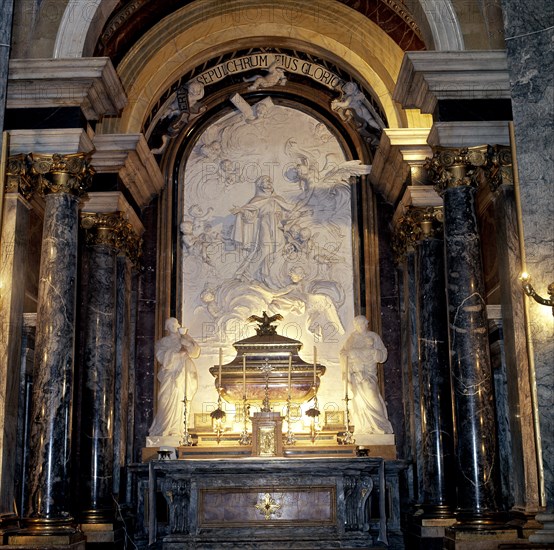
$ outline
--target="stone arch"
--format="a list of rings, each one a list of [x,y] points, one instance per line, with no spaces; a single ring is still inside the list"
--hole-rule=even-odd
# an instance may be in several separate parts
[[[309,6],[294,0],[285,0],[277,6],[272,2],[260,2],[255,7],[242,1],[222,6],[213,0],[200,6],[189,4],[162,21],[140,39],[118,66],[118,72],[129,97],[129,103],[120,118],[102,122],[97,132],[138,132],[145,117],[160,94],[183,73],[213,56],[256,40],[302,47],[325,56],[346,67],[370,88],[381,103],[391,127],[404,127],[408,126],[427,127],[430,123],[427,117],[408,113],[392,102],[392,93],[404,53],[385,32],[358,12],[339,3],[331,7],[319,6],[316,14]],[[294,9],[294,24],[291,18]]]

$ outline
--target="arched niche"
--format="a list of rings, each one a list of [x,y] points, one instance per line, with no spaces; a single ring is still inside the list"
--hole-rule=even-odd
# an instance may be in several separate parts
[[[334,389],[341,383],[337,354],[354,315],[367,312],[375,330],[379,330],[378,257],[374,197],[366,176],[379,135],[371,142],[331,109],[329,98],[337,93],[317,94],[305,84],[293,81],[266,89],[237,92],[236,82],[211,94],[200,113],[175,136],[161,153],[161,164],[168,181],[159,202],[158,275],[158,321],[171,315],[180,318],[204,349],[198,361],[199,391],[192,405],[192,414],[199,414],[213,390],[213,380],[207,369],[217,363],[219,347],[223,350],[225,362],[234,356],[233,342],[254,333],[245,320],[250,314],[280,313],[286,318],[279,332],[304,343],[306,361],[312,357],[314,344],[318,349],[318,358],[331,368],[321,388],[323,403],[331,402]],[[259,186],[264,178],[270,178],[274,193],[269,197]],[[164,107],[172,104],[170,94]]]

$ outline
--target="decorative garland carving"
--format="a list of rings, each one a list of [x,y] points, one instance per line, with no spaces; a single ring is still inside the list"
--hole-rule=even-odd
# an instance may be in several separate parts
[[[47,155],[32,153],[27,156],[30,166],[30,172],[34,178],[37,192],[44,196],[53,193],[67,193],[82,198],[86,198],[86,190],[90,187],[95,170],[89,165],[90,155],[83,153],[79,153],[63,155],[59,154]]]
[[[6,178],[5,189],[6,193],[20,193],[27,201],[31,197],[35,190],[31,176],[29,172],[29,163],[28,156],[24,154],[18,154],[8,158],[6,170]]]
[[[113,247],[121,253],[126,255],[137,266],[141,258],[142,240],[136,233],[130,223],[123,217],[121,212],[115,212],[113,213],[83,213],[81,216],[81,226],[85,231],[85,236],[86,244],[90,246],[101,245],[105,245]]]
[[[487,163],[487,145],[467,148],[455,148],[435,147],[433,157],[427,159],[424,168],[428,171],[429,177],[434,184],[434,188],[441,196],[448,187],[469,186],[477,187],[483,180],[485,176],[484,169]]]
[[[510,146],[494,145],[487,148],[487,169],[488,183],[493,194],[502,184],[513,185],[512,155]]]
[[[399,263],[408,251],[413,249],[418,242],[425,239],[439,237],[442,235],[443,210],[442,207],[419,207],[409,206],[404,214],[398,221],[393,238],[392,248]]]

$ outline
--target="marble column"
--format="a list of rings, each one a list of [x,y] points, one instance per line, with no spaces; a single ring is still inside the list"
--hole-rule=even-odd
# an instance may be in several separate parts
[[[436,147],[427,167],[436,189],[442,193],[444,204],[444,231],[450,347],[450,359],[455,435],[455,451],[457,470],[457,487],[456,526],[462,528],[494,527],[497,517],[498,458],[493,389],[480,243],[475,204],[476,186],[486,160],[486,147],[475,147],[460,149]]]
[[[112,499],[113,467],[113,443],[115,363],[116,257],[116,250],[112,237],[113,226],[120,217],[107,215],[90,215],[84,214],[80,223],[86,230],[86,236],[89,270],[85,330],[82,397],[81,440],[81,469],[84,488],[81,492],[82,523],[111,523],[114,518],[114,504]]]
[[[0,424],[3,428],[0,432],[0,515],[13,513],[14,489],[16,470],[16,438],[18,422],[19,380],[22,323],[26,280],[20,274],[25,273],[28,244],[30,206],[25,197],[29,197],[31,189],[25,155],[18,155],[8,159],[6,192],[3,205],[0,250]]]
[[[136,274],[140,268],[139,262],[141,251],[142,241],[129,225],[120,227],[120,233],[125,234],[125,238],[119,240],[122,245],[117,261],[116,297],[117,295],[115,349],[115,401],[116,405],[114,420],[114,477],[113,492],[119,502],[124,502],[126,498],[126,465],[132,462],[131,454],[128,449],[132,440],[134,400],[134,345],[136,306]]]
[[[444,266],[444,243],[442,237],[442,208],[413,209],[412,215],[420,230],[420,238],[416,246],[418,334],[422,435],[423,478],[422,507],[426,518],[452,518],[455,501],[455,469],[448,336],[448,321],[446,301]]]
[[[118,425],[118,435],[122,437],[122,384],[126,386],[127,362],[122,346],[127,344],[124,332],[116,337],[117,306],[120,310],[122,326],[125,320],[124,306],[128,289],[120,289],[124,295],[118,297],[117,252],[124,252],[129,225],[119,212],[106,214],[83,213],[81,223],[86,232],[87,249],[89,254],[89,278],[86,316],[82,420],[81,461],[84,482],[82,518],[84,524],[113,524],[115,504],[113,497],[114,485],[114,457],[120,454],[114,454],[114,429]],[[116,363],[120,369],[121,380],[116,384]],[[118,395],[116,412],[116,387],[121,391]],[[125,269],[121,280],[125,284]]]
[[[33,155],[31,167],[38,189],[44,197],[45,207],[39,283],[32,401],[29,467],[29,499],[25,523],[30,532],[42,537],[48,533],[68,535],[68,540],[80,535],[72,526],[73,521],[68,508],[69,504],[72,408],[74,385],[74,361],[78,218],[78,207],[93,174],[85,154],[78,153],[65,155]],[[19,534],[13,538],[13,543],[18,543]]]

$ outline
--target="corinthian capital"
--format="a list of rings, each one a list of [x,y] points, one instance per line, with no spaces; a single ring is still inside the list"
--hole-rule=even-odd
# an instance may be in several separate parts
[[[71,194],[80,198],[86,196],[86,191],[92,182],[92,178],[95,172],[93,168],[89,166],[89,155],[84,153],[79,153],[63,155],[59,154],[47,155],[33,153],[28,156],[30,164],[30,169],[32,176],[36,179],[37,191],[43,195],[47,195],[53,193],[64,193]]]
[[[409,250],[413,249],[416,244],[422,240],[439,236],[442,232],[442,228],[443,214],[442,207],[419,207],[409,206],[403,216],[399,218],[395,231],[393,239],[393,249],[398,260],[400,260]]]
[[[433,149],[434,153],[432,158],[426,160],[425,166],[438,194],[442,194],[448,187],[469,186],[477,187],[482,180],[483,176],[483,168],[487,162],[487,146],[479,146],[477,147],[457,148],[435,147]]]
[[[502,185],[513,185],[512,155],[510,146],[495,145],[493,146],[489,146],[487,152],[487,178],[490,188],[493,193]]]
[[[5,191],[8,193],[19,193],[26,199],[30,198],[35,190],[29,171],[29,165],[27,155],[23,154],[17,154],[9,157],[7,161]]]
[[[136,233],[132,225],[123,217],[121,212],[105,213],[88,213],[84,212],[81,216],[81,226],[85,231],[85,237],[87,245],[91,246],[98,245],[106,245],[116,249],[119,253],[124,254],[137,266],[141,257],[142,240]]]

